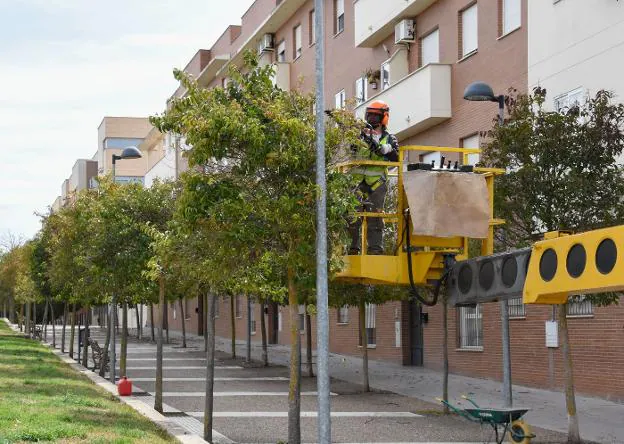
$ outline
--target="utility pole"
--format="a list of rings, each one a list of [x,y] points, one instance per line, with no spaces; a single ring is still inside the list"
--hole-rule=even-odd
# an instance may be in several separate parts
[[[317,267],[316,287],[317,291],[317,373],[318,411],[318,442],[322,444],[331,444],[330,394],[328,361],[329,357],[328,285],[327,264],[326,187],[325,140],[325,123],[324,108],[325,104],[324,83],[324,46],[325,42],[324,23],[324,0],[315,0],[316,69],[316,131],[317,135],[316,146],[317,151],[316,162],[316,184],[318,188],[317,205],[317,237],[316,241]]]

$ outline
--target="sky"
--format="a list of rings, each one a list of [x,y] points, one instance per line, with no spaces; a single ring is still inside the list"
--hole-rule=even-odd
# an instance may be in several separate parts
[[[175,91],[177,84],[172,75],[173,68],[184,68],[198,49],[209,49],[229,24],[240,24],[241,17],[253,0],[229,0],[225,3],[214,0],[0,0],[0,238],[9,235],[31,238],[40,228],[38,213],[45,212],[61,192],[62,182],[69,177],[75,161],[80,158],[91,158],[97,150],[97,129],[104,116],[127,116],[146,117],[163,111],[166,99]]]

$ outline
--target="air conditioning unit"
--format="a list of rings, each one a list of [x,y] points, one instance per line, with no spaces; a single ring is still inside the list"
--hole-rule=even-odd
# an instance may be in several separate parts
[[[412,19],[404,19],[395,25],[395,44],[407,44],[411,43],[415,41],[415,21]]]
[[[260,41],[259,46],[258,48],[260,53],[266,52],[270,52],[274,51],[274,35],[272,34],[266,33],[268,34],[264,34]]]

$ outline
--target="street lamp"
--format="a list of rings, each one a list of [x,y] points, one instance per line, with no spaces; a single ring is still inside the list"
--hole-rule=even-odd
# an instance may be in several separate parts
[[[141,158],[142,154],[138,148],[134,146],[129,146],[124,149],[120,155],[112,154],[112,170],[113,182],[115,179],[115,175],[116,161],[124,159],[134,159]]]
[[[499,122],[502,126],[504,122],[504,117],[505,95],[495,95],[492,88],[487,84],[480,81],[476,81],[467,86],[464,92],[464,99],[470,101],[485,101],[498,102],[499,108]]]
[[[511,368],[510,342],[509,325],[508,301],[504,299],[500,301],[502,333],[503,371],[503,394],[506,407],[512,407],[512,391]],[[470,101],[484,101],[497,102],[499,106],[499,125],[504,125],[504,117],[505,95],[500,95],[496,96],[489,85],[480,81],[476,81],[467,86],[464,92],[464,99]]]
[[[116,324],[115,320],[116,304],[116,295],[113,293],[110,309],[110,314],[109,316],[111,328],[110,335],[110,349],[109,353],[110,359],[110,380],[114,385],[116,382],[116,351],[115,334]],[[112,171],[113,183],[115,182],[116,170],[116,161],[126,159],[137,159],[142,157],[140,150],[134,146],[129,146],[122,150],[121,155],[112,154]]]

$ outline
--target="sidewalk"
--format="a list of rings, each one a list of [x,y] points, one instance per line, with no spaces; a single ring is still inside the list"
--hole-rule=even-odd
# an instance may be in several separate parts
[[[369,361],[369,373],[370,385],[372,389],[392,392],[430,402],[436,403],[435,398],[441,396],[442,386],[442,373],[421,367],[409,367],[377,361]],[[576,400],[582,439],[603,443],[624,443],[624,404],[615,403],[602,399],[576,395]],[[513,385],[513,405],[531,408],[525,418],[530,425],[560,432],[567,433],[567,418],[564,393]],[[501,382],[450,374],[449,379],[449,389],[450,397],[459,403],[462,394],[468,394],[480,404],[495,406],[501,404]],[[357,384],[361,383],[361,374],[362,362],[360,358],[330,353],[330,377]],[[271,364],[289,365],[289,347],[281,345],[269,345],[269,360]],[[231,352],[231,339],[216,337],[216,348],[221,351]],[[253,360],[261,360],[262,344],[252,342],[251,351]],[[188,345],[203,346],[203,338],[191,334],[186,337]],[[237,341],[236,346],[237,356],[245,357],[246,353],[246,341]],[[181,334],[171,330],[170,335],[171,339],[179,340]]]

